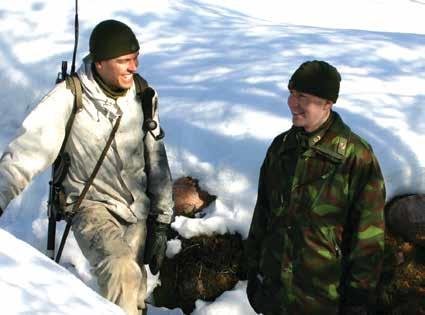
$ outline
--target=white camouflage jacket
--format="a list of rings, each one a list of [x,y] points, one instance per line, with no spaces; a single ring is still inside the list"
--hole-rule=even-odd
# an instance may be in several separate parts
[[[76,116],[65,149],[70,154],[71,166],[63,184],[67,198],[68,210],[77,199],[96,164],[111,132],[114,123],[120,113],[123,113],[119,129],[102,165],[81,206],[83,207],[98,203],[106,205],[108,209],[130,223],[140,219],[146,218],[150,211],[158,215],[157,221],[169,223],[173,215],[172,184],[165,148],[162,140],[155,140],[149,132],[145,134],[142,128],[143,118],[142,106],[137,97],[134,84],[124,97],[119,97],[116,101],[106,96],[94,79],[91,70],[91,61],[87,58],[77,72],[83,87],[83,109]],[[6,148],[0,160],[0,208],[5,209],[11,200],[23,190],[34,176],[48,168],[54,161],[60,150],[65,134],[65,127],[73,108],[74,95],[64,82],[57,85],[32,111],[24,121],[18,135]],[[157,111],[154,116],[158,126],[154,133],[159,134],[159,121]]]

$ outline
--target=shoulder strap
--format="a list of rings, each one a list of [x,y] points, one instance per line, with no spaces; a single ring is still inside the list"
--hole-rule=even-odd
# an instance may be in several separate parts
[[[155,104],[152,102],[152,98],[153,98],[155,94],[154,89],[150,88],[146,80],[141,76],[137,73],[133,75],[135,84],[136,93],[141,103],[144,117],[143,128],[146,131],[150,131],[156,128],[157,125],[153,118],[154,113],[156,109],[154,108]]]
[[[59,154],[60,156],[64,152],[65,146],[69,136],[75,117],[75,114],[81,110],[83,105],[82,104],[82,87],[81,82],[77,74],[67,75],[65,78],[66,83],[66,87],[71,90],[71,91],[74,96],[74,104],[73,109],[67,123],[65,131],[65,136]]]
[[[153,130],[155,130],[158,126],[157,122],[153,119],[155,113],[157,109],[157,103],[153,101],[155,95],[155,91],[149,86],[146,80],[137,73],[133,75],[136,88],[136,93],[141,101],[144,118],[143,125],[142,127],[145,132],[149,132],[156,141],[163,139],[165,135],[163,130],[159,127],[159,134],[154,136]]]
[[[151,105],[144,102],[143,101],[143,97],[145,93],[144,93],[146,89],[149,86],[146,80],[141,76],[137,73],[135,73],[133,77],[134,77],[134,79],[136,91],[137,96],[138,96],[141,103],[144,116],[144,121],[146,121],[146,118],[150,117],[151,118],[153,113],[152,106],[148,106],[146,105]]]
[[[71,216],[76,213],[76,212],[80,206],[88,190],[92,184],[102,164],[111,145],[115,135],[119,127],[122,116],[120,115],[117,119],[114,125],[106,144],[95,166],[80,195],[76,202],[73,206],[73,209],[71,213]]]
[[[135,80],[134,79],[136,90],[136,92],[140,97],[142,93],[143,95],[144,90],[149,86],[148,83],[140,74],[136,73],[135,73],[133,77]]]

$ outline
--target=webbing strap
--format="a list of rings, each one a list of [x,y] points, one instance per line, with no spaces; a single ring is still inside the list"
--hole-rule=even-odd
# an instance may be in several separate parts
[[[73,109],[67,123],[65,130],[65,134],[60,151],[59,152],[59,157],[64,152],[67,141],[69,137],[70,133],[75,117],[76,113],[82,109],[82,89],[80,80],[77,74],[73,74],[65,77],[67,87],[69,88],[74,96],[74,104]]]
[[[148,89],[150,91],[147,91],[148,86],[149,88],[147,81],[137,73],[136,72],[133,76],[135,84],[136,92],[141,103],[143,112],[144,119],[143,126],[142,126],[145,131],[149,131],[149,128],[147,128],[147,122],[152,121],[153,119],[153,114],[154,110],[153,105],[155,105],[151,102],[146,101],[150,96],[150,101],[154,95],[145,95],[146,93],[144,92],[148,92],[153,91],[152,89]]]
[[[75,103],[76,111],[80,111],[82,108],[82,87],[81,82],[77,74],[74,74],[69,76],[70,79],[73,83],[75,87]]]
[[[163,130],[160,126],[159,131],[160,134],[156,135],[152,132],[158,127],[158,123],[154,119],[154,115],[157,110],[157,103],[154,99],[155,94],[155,90],[148,86],[147,81],[136,72],[133,77],[135,82],[136,92],[142,105],[143,115],[143,123],[142,127],[145,132],[149,132],[156,141],[163,139],[165,135]]]
[[[133,77],[134,79],[136,91],[136,94],[141,98],[142,95],[144,90],[148,87],[148,84],[146,80],[137,73],[134,73]]]
[[[117,130],[118,130],[122,116],[120,115],[117,119],[112,130],[105,146],[93,170],[91,175],[85,185],[78,199],[74,205],[71,214],[71,216],[77,211],[81,204],[89,188],[93,182],[103,162],[105,157],[106,157],[107,152],[111,145]]]

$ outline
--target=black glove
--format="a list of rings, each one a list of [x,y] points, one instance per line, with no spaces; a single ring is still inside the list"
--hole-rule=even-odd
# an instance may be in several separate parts
[[[258,313],[262,313],[262,284],[256,272],[249,272],[248,275],[248,282],[246,292],[247,292],[247,296],[251,306],[257,314]]]
[[[1,217],[3,213],[3,210],[0,206],[0,217]]]
[[[144,259],[144,263],[149,265],[150,270],[152,274],[156,275],[160,269],[161,266],[164,259],[167,246],[167,232],[169,228],[169,224],[155,222],[151,230],[148,228]]]
[[[344,309],[343,315],[367,315],[368,313],[368,311],[367,306],[360,305],[358,306],[346,306]]]

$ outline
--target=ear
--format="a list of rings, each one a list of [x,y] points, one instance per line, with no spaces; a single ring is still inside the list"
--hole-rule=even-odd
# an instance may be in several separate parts
[[[103,68],[102,63],[101,61],[96,61],[98,62],[94,62],[96,70],[98,70],[98,71],[102,69]]]
[[[327,99],[324,105],[324,109],[327,110],[331,110],[334,103],[332,102],[334,101],[328,100]]]

